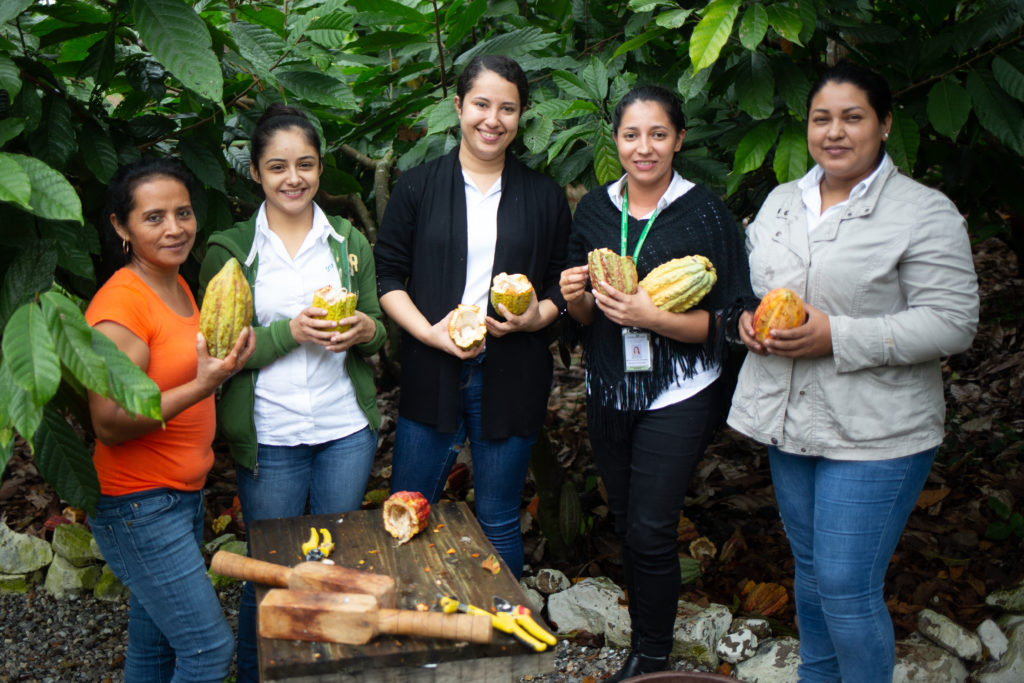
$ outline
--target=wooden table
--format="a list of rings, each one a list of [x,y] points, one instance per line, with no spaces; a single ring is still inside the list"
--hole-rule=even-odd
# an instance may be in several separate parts
[[[503,562],[499,574],[493,574],[480,565],[489,554],[496,553],[465,503],[441,502],[431,508],[428,528],[400,547],[385,530],[380,509],[362,510],[339,514],[256,521],[249,525],[249,544],[252,557],[292,567],[302,559],[300,547],[308,538],[310,527],[328,529],[336,545],[330,557],[339,565],[393,576],[397,584],[398,609],[437,608],[437,598],[446,594],[485,609],[492,608],[492,596],[499,595],[514,604],[528,604],[523,590]],[[492,644],[472,644],[429,638],[380,636],[363,646],[259,638],[259,663],[262,680],[293,683],[320,681],[417,682],[515,683],[522,675],[547,673],[554,670],[554,648],[538,654],[511,636],[496,630]],[[261,600],[268,588],[257,585],[257,600]]]

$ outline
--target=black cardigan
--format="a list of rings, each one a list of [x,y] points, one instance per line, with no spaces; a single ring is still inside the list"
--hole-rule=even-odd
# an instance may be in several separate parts
[[[465,286],[467,251],[467,223],[464,179],[456,147],[451,153],[410,170],[400,177],[387,205],[374,250],[380,296],[397,289],[405,290],[427,320],[434,324],[459,304]],[[564,192],[550,179],[506,154],[497,219],[497,236],[492,276],[501,272],[525,274],[534,285],[539,300],[550,298],[560,310],[565,306],[557,280],[565,265],[571,216]],[[513,333],[486,341],[482,404],[483,437],[490,439],[536,436],[545,418],[553,368],[547,329],[529,333]],[[421,343],[403,330],[401,352],[401,385],[399,412],[401,416],[432,426],[442,432],[455,432],[459,408],[460,359]],[[497,315],[488,303],[488,314]]]

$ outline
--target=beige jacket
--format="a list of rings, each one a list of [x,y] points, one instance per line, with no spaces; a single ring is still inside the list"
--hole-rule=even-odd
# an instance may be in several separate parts
[[[873,181],[865,195],[855,199],[809,234],[798,182],[785,183],[771,193],[746,233],[752,285],[758,297],[776,287],[789,287],[830,317],[833,355],[815,359],[793,359],[746,354],[727,423],[741,433],[789,453],[850,460],[879,460],[909,455],[939,445],[943,439],[945,408],[939,358],[968,349],[976,330],[979,306],[976,277],[965,222],[952,202],[942,194],[902,175],[892,166]]]

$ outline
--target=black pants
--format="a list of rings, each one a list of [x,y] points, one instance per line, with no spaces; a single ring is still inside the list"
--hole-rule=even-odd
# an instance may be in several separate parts
[[[591,432],[591,442],[596,464],[606,489],[615,530],[623,542],[623,565],[628,594],[634,649],[650,657],[669,656],[672,647],[674,622],[681,582],[678,558],[677,525],[692,474],[721,419],[724,382],[719,379],[696,395],[671,406],[643,413],[635,423],[627,439],[615,442]]]

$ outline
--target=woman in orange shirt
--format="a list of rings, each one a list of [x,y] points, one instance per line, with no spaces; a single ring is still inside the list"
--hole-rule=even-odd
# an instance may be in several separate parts
[[[178,270],[194,244],[197,226],[191,200],[191,177],[181,164],[171,159],[148,159],[120,169],[108,188],[109,226],[121,241],[129,262],[113,274],[94,297],[85,315],[89,324],[107,336],[156,383],[160,390],[163,421],[129,415],[111,399],[89,392],[91,418],[97,439],[94,458],[102,494],[90,524],[103,556],[117,577],[131,590],[125,682],[204,681],[219,683],[227,676],[234,648],[233,637],[207,573],[201,549],[204,513],[202,488],[213,461],[212,443],[215,427],[214,390],[244,364],[255,348],[250,329],[243,330],[231,352],[222,360],[210,356],[199,330],[199,311],[193,296]]]

